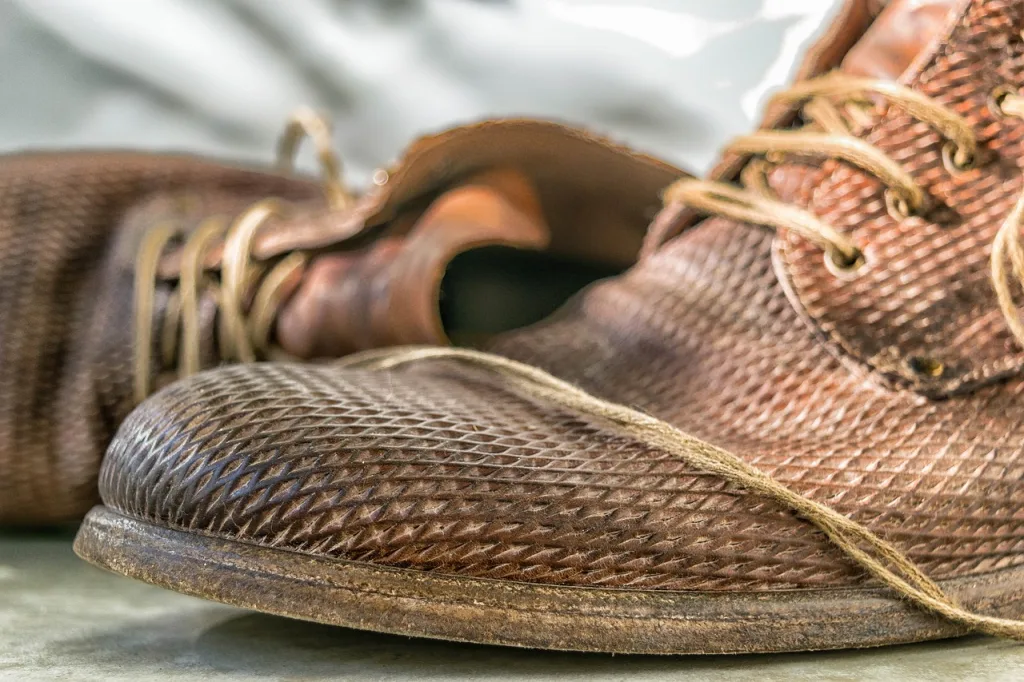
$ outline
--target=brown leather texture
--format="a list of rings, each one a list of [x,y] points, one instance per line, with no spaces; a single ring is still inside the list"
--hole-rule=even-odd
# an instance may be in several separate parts
[[[1023,3],[974,0],[911,81],[971,119],[996,159],[956,178],[942,168],[937,137],[890,111],[865,135],[895,156],[959,218],[947,227],[917,217],[899,225],[879,216],[881,188],[839,162],[777,173],[777,189],[796,199],[809,196],[823,216],[852,234],[868,255],[868,269],[857,279],[837,279],[822,267],[822,255],[791,236],[721,219],[707,219],[676,236],[621,277],[591,287],[545,323],[501,338],[489,349],[550,371],[598,395],[648,412],[699,438],[731,451],[793,490],[847,515],[893,543],[935,580],[975,575],[1024,563],[1022,377],[979,382],[941,400],[912,389],[941,389],[993,355],[1019,356],[1002,327],[991,284],[979,277],[995,230],[1019,190],[1020,123],[987,116],[985,89],[1005,80],[1021,85]],[[118,512],[171,528],[297,552],[408,569],[546,584],[728,592],[863,585],[865,576],[811,524],[775,504],[624,436],[613,426],[512,391],[491,373],[448,361],[377,372],[273,364],[217,370],[174,385],[145,403],[129,418],[110,450],[100,478],[103,500]],[[893,348],[896,358],[939,352],[953,374],[936,380],[877,381],[877,373],[901,375],[879,359],[878,347]],[[655,223],[668,232],[681,213],[672,207]]]
[[[96,500],[95,479],[103,449],[132,405],[132,266],[140,234],[154,223],[172,215],[188,221],[210,212],[237,211],[268,194],[296,200],[316,199],[320,189],[313,183],[282,178],[188,158],[127,153],[25,153],[0,160],[0,462],[0,522],[44,522],[77,517]]]
[[[400,258],[375,279],[376,291],[357,278],[344,278],[328,300],[343,313],[364,312],[389,321],[381,335],[370,336],[359,348],[384,343],[429,318],[429,281],[448,257],[481,241],[470,211],[462,210],[460,224],[421,225],[436,199],[454,191],[493,168],[513,168],[528,186],[524,200],[508,185],[496,201],[531,216],[525,233],[504,237],[522,247],[555,249],[586,259],[606,260],[623,267],[634,260],[651,210],[658,205],[658,191],[682,174],[672,166],[582,131],[553,123],[512,119],[461,127],[417,142],[390,172],[390,179],[347,210],[327,210],[316,181],[195,158],[124,152],[24,153],[0,159],[0,524],[49,522],[79,517],[97,500],[96,479],[100,458],[122,419],[134,405],[132,390],[134,265],[142,236],[156,225],[174,224],[185,237],[211,215],[230,219],[265,197],[280,197],[290,206],[290,217],[266,224],[256,236],[252,254],[269,262],[298,248],[327,259],[337,248],[364,270],[373,266],[373,254],[399,246]],[[153,328],[159,345],[161,317],[177,284],[181,240],[173,242],[161,262]],[[204,367],[218,363],[217,305],[209,289],[200,299],[201,351]],[[175,363],[163,364],[157,347],[152,368],[157,387],[176,379]],[[609,208],[599,230],[588,236],[584,219],[603,203]],[[214,248],[206,268],[216,278],[220,251]],[[328,350],[340,353],[351,349],[336,338]],[[428,261],[424,268],[407,267],[418,258]],[[495,204],[483,201],[475,217]],[[382,284],[392,295],[379,296]]]
[[[856,368],[868,367],[875,379],[937,395],[968,391],[996,380],[1021,375],[1024,352],[1014,341],[997,306],[990,275],[989,248],[998,229],[1022,191],[1020,163],[1024,145],[1024,120],[1002,116],[992,107],[993,91],[1006,84],[1024,84],[1024,4],[1010,1],[974,3],[965,11],[961,1],[957,25],[948,38],[940,34],[938,54],[903,77],[915,87],[966,118],[979,135],[983,160],[976,169],[954,174],[944,167],[941,136],[894,107],[860,135],[899,161],[928,191],[934,207],[922,216],[896,220],[887,210],[881,184],[861,171],[832,161],[816,169],[779,169],[789,177],[775,188],[796,204],[805,205],[853,240],[864,251],[867,264],[849,276],[837,277],[827,268],[820,252],[792,234],[778,243],[783,275],[798,306],[829,339],[832,351]],[[939,365],[942,371],[919,371]]]

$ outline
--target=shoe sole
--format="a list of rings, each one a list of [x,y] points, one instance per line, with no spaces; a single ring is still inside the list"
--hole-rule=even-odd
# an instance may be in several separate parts
[[[859,648],[943,638],[964,634],[966,630],[898,600],[883,589],[831,589],[748,592],[743,594],[566,587],[446,575],[313,556],[165,528],[124,516],[103,506],[89,512],[75,541],[75,551],[86,560],[105,569],[186,594],[267,613],[366,630],[466,642],[573,651],[656,654],[756,653]],[[1024,612],[1024,568],[1015,568],[939,583],[968,608],[1014,618]]]

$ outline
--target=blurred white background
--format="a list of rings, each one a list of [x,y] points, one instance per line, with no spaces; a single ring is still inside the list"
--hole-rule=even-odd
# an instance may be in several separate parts
[[[836,12],[840,0],[0,0],[0,150],[36,147],[107,146],[189,150],[248,160],[269,160],[284,118],[298,104],[309,103],[331,113],[350,179],[364,185],[371,170],[389,162],[414,136],[492,115],[536,115],[582,124],[697,171],[707,168],[723,141],[750,128],[767,93],[787,82],[802,52]]]

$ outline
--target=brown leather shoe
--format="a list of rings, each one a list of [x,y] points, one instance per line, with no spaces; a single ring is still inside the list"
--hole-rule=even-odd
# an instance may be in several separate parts
[[[113,570],[177,590],[269,612],[383,631],[533,647],[628,652],[753,652],[858,647],[952,636],[972,629],[1024,639],[1024,626],[997,618],[1024,615],[1024,347],[1008,273],[1024,274],[1024,252],[1020,248],[1024,98],[1015,92],[1024,81],[1024,2],[999,0],[896,1],[875,18],[875,3],[850,2],[824,42],[811,51],[799,83],[776,102],[764,130],[737,141],[712,181],[681,181],[668,194],[674,201],[654,222],[645,258],[624,276],[592,287],[549,321],[491,343],[498,356],[414,349],[398,355],[356,356],[348,368],[268,364],[217,370],[177,384],[146,402],[129,418],[109,451],[100,480],[105,506],[90,513],[76,544],[81,556]],[[589,394],[503,357],[524,361],[584,388]]]
[[[678,169],[581,131],[542,121],[504,120],[463,127],[417,141],[391,170],[378,172],[374,191],[361,198],[350,197],[341,185],[325,127],[310,113],[301,113],[283,141],[289,159],[304,130],[314,133],[328,177],[324,185],[284,172],[252,170],[196,158],[136,153],[30,153],[0,158],[0,420],[0,523],[43,523],[79,517],[97,501],[96,479],[100,458],[120,422],[137,402],[168,381],[220,363],[282,357],[313,359],[396,343],[443,343],[449,337],[479,339],[544,317],[584,284],[622,270],[636,260],[646,225],[659,203],[658,192],[682,174]]]

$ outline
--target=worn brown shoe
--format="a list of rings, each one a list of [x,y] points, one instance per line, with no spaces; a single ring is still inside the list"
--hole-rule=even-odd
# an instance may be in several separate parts
[[[342,187],[326,130],[320,120],[306,111],[297,116],[284,139],[284,158],[289,159],[304,130],[314,133],[327,175],[324,185],[285,172],[257,171],[195,158],[136,153],[31,153],[0,158],[0,507],[0,524],[50,522],[79,517],[97,501],[96,479],[100,458],[121,420],[139,400],[170,380],[221,363],[284,356],[303,360],[392,344],[476,340],[541,318],[590,281],[620,271],[634,262],[661,189],[682,174],[673,167],[578,130],[540,121],[504,120],[459,128],[418,141],[391,170],[378,172],[374,191],[357,200]]]
[[[489,347],[501,355],[429,350],[356,356],[345,368],[273,364],[217,370],[174,385],[143,404],[124,424],[104,463],[100,484],[105,505],[91,512],[76,543],[79,554],[101,566],[184,592],[274,613],[382,631],[534,647],[625,652],[752,652],[860,647],[952,636],[971,629],[1024,639],[1024,606],[1024,335],[1012,297],[1019,295],[1024,96],[1024,3],[1014,0],[895,1],[876,18],[876,3],[852,2],[806,62],[802,80],[778,99],[763,130],[736,141],[712,181],[681,181],[668,194],[670,204],[654,223],[645,258],[623,277],[594,286],[540,326],[507,335]]]

